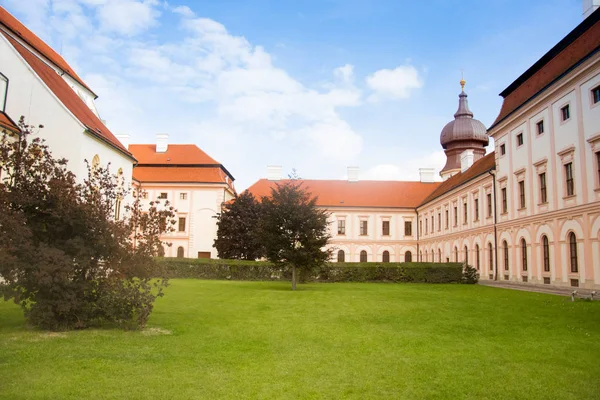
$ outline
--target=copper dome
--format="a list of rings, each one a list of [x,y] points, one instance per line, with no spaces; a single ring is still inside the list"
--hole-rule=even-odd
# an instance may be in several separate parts
[[[440,142],[443,148],[447,149],[448,144],[455,142],[469,141],[470,142],[481,142],[482,147],[489,145],[489,138],[487,134],[487,130],[483,123],[478,120],[473,118],[473,114],[468,107],[467,95],[463,90],[459,96],[459,106],[457,111],[454,115],[454,120],[445,125],[440,136]]]

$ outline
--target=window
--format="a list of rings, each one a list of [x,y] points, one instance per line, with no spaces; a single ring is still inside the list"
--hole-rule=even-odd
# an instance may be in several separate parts
[[[391,262],[390,261],[390,256],[389,251],[384,251],[382,255],[382,262],[387,263]]]
[[[537,130],[537,134],[540,135],[544,133],[544,120],[537,122],[536,126]]]
[[[569,234],[569,250],[570,262],[571,272],[577,274],[578,270],[577,245],[575,233],[571,232]]]
[[[360,262],[367,262],[367,252],[364,250],[363,249],[360,253]]]
[[[541,203],[546,203],[547,201],[547,192],[546,179],[546,175],[545,173],[541,173],[540,175],[539,173],[540,189],[540,199]]]
[[[95,169],[99,167],[100,163],[100,159],[98,155],[97,154],[93,156],[92,163],[92,169]]]
[[[464,215],[464,222],[462,223],[466,224],[467,223],[468,215],[467,204],[466,201],[463,205]]]
[[[442,256],[441,249],[438,249],[438,262],[440,262],[441,264],[442,260]]]
[[[474,202],[474,220],[477,221],[479,220],[479,204],[478,199],[475,199]]]
[[[480,270],[480,250],[479,245],[477,245],[475,246],[476,264],[476,269],[479,270]]]
[[[492,217],[492,197],[491,193],[489,194],[487,194],[487,211],[488,217]]]
[[[431,231],[433,234],[434,230],[434,217],[432,214],[431,219]]]
[[[345,252],[343,250],[339,250],[337,254],[337,262],[345,262]]]
[[[506,151],[506,149],[505,144],[501,144],[500,147],[500,153],[501,155],[505,155]]]
[[[447,208],[445,211],[445,229],[448,229],[449,225],[449,211]]]
[[[186,226],[186,218],[184,217],[179,217],[178,222],[178,231],[181,232],[185,232]]]
[[[7,77],[1,73],[0,74],[0,111],[5,112],[6,103],[8,91],[8,86],[9,82]]]
[[[441,213],[442,212],[438,213],[438,231],[441,231]]]
[[[423,235],[422,234],[422,218],[419,222],[419,234]]]
[[[456,205],[454,208],[454,226],[456,227],[458,224],[458,210]]]
[[[455,262],[458,262],[458,250],[456,246],[454,249]]]
[[[382,234],[385,236],[389,236],[390,234],[390,221],[383,221],[382,224]]]
[[[599,103],[600,101],[600,86],[597,86],[591,90],[592,96],[592,103],[595,104]]]
[[[508,245],[506,241],[503,241],[503,245],[504,261],[504,268],[507,272],[509,269],[509,254]]]
[[[425,217],[425,234],[429,233],[428,232],[428,221],[429,221],[427,217]]]
[[[121,200],[122,199],[118,198],[115,203],[115,214],[114,216],[115,220],[119,220],[120,218],[121,204]]]
[[[412,221],[405,221],[405,235],[408,236],[412,236]]]
[[[180,193],[180,200],[186,200],[187,198],[187,193]]]
[[[158,199],[167,199],[167,193],[165,192],[161,192],[158,197]]]
[[[488,259],[489,267],[489,271],[490,273],[493,272],[493,267],[494,263],[493,260],[494,258],[493,247],[491,243],[489,243],[488,246],[488,253],[489,261]]]
[[[465,256],[464,261],[467,266],[469,261],[468,258],[468,249],[466,245],[464,248],[464,250]]]
[[[180,247],[177,248],[177,258],[183,258],[184,256],[184,248],[180,246]]]
[[[521,209],[525,208],[525,186],[524,181],[520,181],[518,182],[520,201],[520,207]]]
[[[574,182],[572,168],[572,163],[568,163],[563,167],[565,168],[566,188],[566,192],[567,196],[571,196],[574,195]]]
[[[543,264],[544,272],[549,272],[550,270],[550,260],[549,247],[549,243],[548,239],[546,235],[542,235],[543,256]]]
[[[522,146],[523,144],[523,133],[519,133],[516,137],[517,141],[517,146]]]
[[[570,107],[567,103],[567,105],[561,108],[561,117],[562,121],[567,121],[570,117]]]
[[[360,221],[360,235],[362,235],[364,236],[368,234],[368,221],[364,220]]]
[[[503,213],[507,213],[508,210],[507,205],[507,193],[506,188],[502,188],[501,190],[502,202],[502,211]]]
[[[412,262],[412,253],[409,251],[408,250],[405,254],[405,262]]]
[[[338,235],[345,235],[345,219],[339,219],[338,222]]]
[[[521,245],[522,265],[522,269],[523,271],[527,271],[528,269],[527,250],[527,246],[526,241],[523,237],[521,240]]]

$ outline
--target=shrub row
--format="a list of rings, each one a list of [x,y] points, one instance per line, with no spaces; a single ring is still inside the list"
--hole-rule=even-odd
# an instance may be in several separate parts
[[[426,283],[461,283],[463,268],[462,263],[436,263],[416,262],[414,263],[329,263],[313,269],[300,275],[300,280],[306,282],[403,282]],[[287,268],[282,268],[268,262],[256,261],[192,259],[178,258],[163,258],[159,260],[169,278],[187,278],[225,280],[241,280],[252,281],[291,280],[291,271]]]

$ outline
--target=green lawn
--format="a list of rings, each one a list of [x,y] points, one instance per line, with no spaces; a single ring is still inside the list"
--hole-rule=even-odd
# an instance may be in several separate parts
[[[47,333],[25,329],[22,314],[14,304],[0,301],[0,399],[235,399],[252,398],[459,399],[600,399],[600,302],[579,301],[572,304],[569,298],[468,285],[370,284],[301,284],[299,292],[290,292],[288,283],[173,280],[164,298],[158,300],[146,332],[126,332],[115,330],[92,330],[62,333]]]

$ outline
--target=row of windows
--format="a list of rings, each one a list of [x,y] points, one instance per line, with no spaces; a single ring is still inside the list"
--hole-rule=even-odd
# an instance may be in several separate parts
[[[166,192],[160,192],[157,198],[160,199],[168,199],[168,193]],[[187,200],[188,196],[188,194],[184,192],[181,192],[179,195],[180,200]],[[143,198],[147,198],[147,193],[144,193]]]
[[[339,250],[337,253],[337,262],[345,262],[346,258],[345,250]],[[368,262],[368,255],[367,251],[363,250],[359,253],[359,258],[360,262]],[[386,263],[390,261],[390,254],[387,250],[382,253],[382,262]],[[412,255],[411,251],[405,252],[405,257],[404,262],[412,262]]]
[[[359,232],[361,236],[368,236],[368,220],[361,220],[359,223]],[[346,219],[337,219],[338,227],[337,231],[338,235],[346,235]],[[390,236],[390,221],[386,221],[382,221],[381,230],[383,236]],[[405,236],[412,236],[412,221],[405,221],[404,228],[405,226]]]
[[[477,198],[473,200],[474,214],[473,219],[475,223],[480,220],[480,214],[479,199]],[[492,203],[492,197],[491,193],[486,194],[487,206],[486,214],[488,218],[492,217],[493,208]],[[463,224],[467,224],[468,220],[468,204],[465,200],[463,203]],[[437,232],[441,231],[442,227],[442,214],[440,210],[437,214]],[[454,205],[453,209],[454,223],[454,227],[458,227],[458,207]],[[444,229],[449,229],[449,210],[445,209],[445,220]],[[425,216],[425,234],[429,234],[429,218]],[[431,215],[431,234],[435,231],[434,215]],[[421,220],[419,225],[420,233],[421,235],[423,232],[423,220]]]

